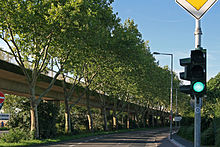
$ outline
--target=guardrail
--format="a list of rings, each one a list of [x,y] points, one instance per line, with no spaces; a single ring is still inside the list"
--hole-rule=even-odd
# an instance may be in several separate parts
[[[0,59],[16,65],[19,66],[15,59],[14,55],[11,53],[2,49],[1,47],[0,50]],[[53,76],[58,72],[48,67],[49,70],[45,72],[40,73],[53,78]],[[31,61],[28,61],[24,63],[28,69],[32,70],[32,69],[29,63],[31,63]],[[69,76],[65,76],[67,77],[66,80],[66,81],[70,83],[75,79]],[[60,76],[57,77],[59,78],[57,79],[62,80],[62,77]]]

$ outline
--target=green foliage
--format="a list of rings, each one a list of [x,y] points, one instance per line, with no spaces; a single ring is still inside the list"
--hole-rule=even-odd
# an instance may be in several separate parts
[[[214,145],[215,143],[215,129],[212,120],[209,119],[205,117],[202,117],[201,124],[201,143],[204,145]],[[178,135],[188,140],[193,141],[194,137],[194,118],[183,117],[183,119],[181,121],[181,125],[185,125],[181,127],[178,133]]]
[[[10,119],[8,123],[9,128],[10,130],[14,128],[22,128],[24,130],[28,131],[30,128],[30,119],[29,102],[28,98],[12,95],[6,95],[5,101],[4,108],[5,111],[10,113]]]
[[[214,128],[212,124],[203,132],[202,131],[201,138],[201,144],[204,145],[214,145],[215,143],[215,139]]]
[[[203,132],[209,128],[213,121],[213,119],[209,117],[201,117],[201,132]]]
[[[30,136],[29,133],[22,129],[18,128],[14,128],[10,130],[9,129],[9,133],[6,133],[2,134],[1,139],[0,137],[1,142],[12,143],[17,143],[23,141],[21,140],[25,140],[29,139]]]
[[[220,146],[220,117],[218,117],[217,119],[216,117],[214,124],[215,122],[216,128],[214,129],[215,133],[215,146],[218,147]],[[215,132],[215,130],[216,130],[216,131]]]
[[[40,138],[52,138],[56,136],[57,132],[56,126],[57,118],[59,110],[59,107],[54,104],[51,102],[41,102],[38,107],[39,121]]]
[[[1,127],[0,130],[9,130],[9,128],[7,127]]]
[[[194,128],[193,124],[189,126],[182,126],[179,131],[178,134],[180,136],[188,140],[193,141],[194,139]]]
[[[194,117],[186,117],[182,116],[181,125],[184,126],[189,126],[193,124],[194,122]]]
[[[163,68],[159,67],[150,51],[148,41],[144,41],[134,20],[128,19],[122,24],[114,13],[111,7],[112,0],[59,0],[55,1],[41,0],[36,2],[24,0],[2,0],[0,3],[0,38],[7,43],[11,50],[14,54],[27,79],[31,88],[30,91],[35,91],[35,86],[36,82],[43,81],[49,82],[53,79],[44,76],[40,76],[40,73],[47,72],[51,60],[55,61],[59,69],[64,68],[63,73],[83,78],[84,82],[80,86],[88,88],[93,93],[97,92],[108,95],[109,99],[99,98],[100,107],[104,107],[108,104],[114,104],[114,111],[118,110],[118,107],[123,105],[122,109],[127,108],[127,102],[149,107],[162,108],[166,111],[169,109],[170,83],[170,70],[167,66]],[[55,109],[47,103],[41,103],[38,108],[39,112],[40,132],[42,138],[54,136],[56,133],[55,125],[57,113]],[[28,101],[22,98],[18,107],[18,112],[13,111],[11,126],[24,128],[30,130],[30,118]],[[73,131],[80,130],[85,130],[88,123],[86,117],[87,112],[84,108],[76,107],[71,110],[71,127]],[[99,110],[93,108],[92,113],[95,130],[102,130],[101,116]],[[182,114],[190,112],[185,101],[189,98],[178,93],[178,95],[184,102],[179,104],[179,110]],[[58,132],[62,132],[64,125],[64,108],[62,108],[59,115]],[[31,61],[31,67],[32,71],[25,70],[23,62]],[[174,89],[178,86],[180,82],[176,76],[174,76]],[[37,105],[35,98],[35,93],[33,92],[30,100]],[[59,86],[61,85],[61,80],[54,83]],[[75,89],[81,91],[83,90],[77,86]],[[51,120],[48,124],[46,119]],[[115,112],[118,116],[120,113]],[[24,123],[23,127],[20,122]]]
[[[218,73],[215,77],[210,79],[207,84],[207,95],[208,95],[207,99],[210,101],[215,102],[215,99],[220,99],[220,73]]]
[[[215,146],[220,146],[220,120],[219,122],[220,118],[220,73],[218,73],[215,77],[210,79],[207,84],[207,98],[205,99],[204,108],[205,115],[208,119],[212,119],[213,128],[215,137],[213,135],[213,138],[215,138]],[[207,130],[208,134],[211,134],[211,128],[210,128]]]
[[[19,128],[24,131],[27,132],[30,130],[30,108],[29,99],[24,97],[17,96],[11,95],[6,95],[5,103],[4,108],[6,111],[10,112],[11,116],[10,117],[9,123],[8,123],[10,130],[13,130],[15,128]],[[56,121],[59,109],[58,107],[53,104],[49,102],[41,102],[39,106],[38,105],[39,113],[39,117],[40,137],[43,138],[48,138],[53,137],[55,136],[57,131],[56,128]]]

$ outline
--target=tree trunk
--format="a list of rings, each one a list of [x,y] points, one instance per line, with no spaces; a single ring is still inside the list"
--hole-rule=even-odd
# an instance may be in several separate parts
[[[154,114],[154,110],[152,110],[152,127],[154,128],[155,127]]]
[[[145,129],[146,125],[146,110],[144,110],[144,113],[142,115],[142,120],[143,126]]]
[[[116,115],[113,115],[113,128],[114,130],[118,130],[118,119]]]
[[[114,109],[113,112],[113,119],[112,117],[113,123],[113,128],[114,130],[118,130],[118,120],[117,116],[116,112],[117,114],[116,109]]]
[[[38,115],[37,106],[33,101],[33,100],[32,98],[30,103],[31,107],[30,111],[31,115],[31,135],[34,135],[34,138],[38,139],[39,137],[39,130]]]
[[[149,108],[146,113],[146,121],[149,128],[150,125],[150,123],[149,116],[150,118],[149,113]]]
[[[71,126],[70,115],[70,111],[68,103],[68,102],[65,98],[65,134],[67,134],[71,133]]]
[[[108,131],[107,117],[106,109],[105,106],[102,110],[103,115],[104,127],[104,131]]]
[[[71,128],[70,113],[69,98],[69,93],[66,87],[66,78],[64,74],[62,74],[63,78],[62,84],[63,84],[64,100],[65,114],[64,112],[65,120],[65,134],[70,134],[71,132]]]
[[[138,128],[140,128],[140,127],[139,123],[140,125],[139,113],[136,113],[135,116],[135,122]]]
[[[37,101],[35,95],[35,85],[33,84],[29,84],[31,85],[30,90],[31,97],[30,98],[30,107],[31,123],[31,130],[30,132],[32,137],[36,139],[39,139],[40,135],[39,137],[39,127],[38,116],[38,112],[37,107],[39,103],[37,105]]]
[[[113,114],[113,119],[112,117],[113,121],[113,130],[116,130],[116,118]]]
[[[145,116],[143,117],[142,118],[143,127],[146,128],[146,117]]]
[[[131,128],[130,127],[130,119],[129,121],[130,117],[130,105],[128,103],[127,116],[127,129]]]
[[[162,113],[163,123],[164,128],[166,125],[166,120],[165,119],[166,117],[164,112]]]
[[[128,113],[127,120],[127,129],[131,128],[130,127],[129,115]]]
[[[122,115],[121,118],[121,123],[124,129],[124,117],[123,119],[124,115]]]
[[[87,115],[88,125],[88,130],[91,131],[92,130],[91,121],[90,115]]]
[[[117,106],[118,102],[117,104],[117,99],[114,99],[113,113],[112,116],[112,129],[115,130],[117,129],[116,114]]]
[[[93,131],[93,120],[91,111],[90,106],[89,100],[90,101],[89,95],[89,91],[87,87],[86,95],[86,99],[87,107],[88,117],[89,127],[88,127],[90,131],[94,132]]]

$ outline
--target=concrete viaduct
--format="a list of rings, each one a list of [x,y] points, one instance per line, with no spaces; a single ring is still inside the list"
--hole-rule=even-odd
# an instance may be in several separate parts
[[[29,97],[29,88],[26,81],[25,77],[20,67],[12,63],[7,62],[3,60],[0,60],[0,91],[1,91],[7,94],[13,94],[15,95]],[[50,91],[43,99],[47,101],[62,102],[64,101],[64,95],[62,85],[60,80],[57,80],[54,85]],[[152,125],[152,122],[154,127],[154,119],[160,118],[163,117],[163,122],[164,124],[168,122],[168,118],[169,114],[170,113],[154,109],[148,109],[147,112],[148,117],[146,121],[147,121],[147,123],[151,122]],[[41,77],[37,84],[36,91],[36,95],[39,96],[48,86],[51,79],[51,77],[44,75],[39,76]],[[126,112],[130,119],[135,120],[135,116],[137,115],[137,110],[139,110],[144,107],[135,104],[126,102],[128,106],[129,104],[129,112],[128,109],[121,110],[124,112]],[[96,95],[98,94],[92,94],[90,97],[90,106],[94,108],[101,108],[100,102]],[[106,96],[105,95],[106,101],[110,102],[106,107],[108,111],[113,110],[114,104],[110,98]],[[85,96],[83,97],[82,97],[78,104],[79,105],[86,105],[86,100]],[[76,93],[74,93],[72,98],[71,101],[72,102],[76,101],[77,97]],[[120,110],[123,106],[119,106],[117,110],[118,111],[122,111]],[[119,99],[117,103],[123,103]],[[129,122],[126,122],[128,127],[126,128],[129,128]]]

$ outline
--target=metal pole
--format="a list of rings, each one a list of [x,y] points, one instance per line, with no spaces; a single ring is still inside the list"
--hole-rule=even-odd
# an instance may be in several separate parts
[[[176,90],[176,115],[178,115],[178,105],[177,92],[177,88]]]
[[[203,99],[199,98],[196,98],[198,97],[194,96],[195,100],[195,105],[194,109],[195,107],[195,111],[194,126],[194,147],[200,147],[201,141],[201,100]]]
[[[201,39],[202,31],[200,25],[200,20],[196,19],[196,26],[194,36],[195,34],[195,49],[199,49],[200,46],[201,48]]]
[[[170,96],[170,139],[172,139],[172,124],[173,116],[172,105],[173,91],[173,54],[162,53],[154,52],[152,53],[154,54],[169,55],[171,56],[171,81]]]
[[[200,147],[201,141],[201,108],[202,98],[200,97],[196,98],[198,97],[194,96],[195,100],[195,110],[194,127],[194,147]],[[201,46],[201,39],[202,31],[200,25],[200,20],[197,20],[196,18],[195,38],[195,49],[202,49]]]
[[[176,117],[178,117],[178,110],[177,97],[177,88],[176,90]],[[175,120],[176,126],[177,128],[178,124],[177,126],[178,122],[176,121]]]
[[[170,124],[170,139],[172,139],[172,123],[173,117],[172,104],[173,90],[173,54],[171,54],[171,86],[170,101],[170,113],[171,117]]]

